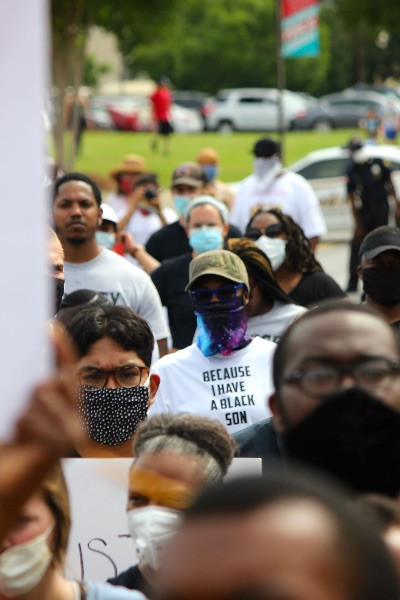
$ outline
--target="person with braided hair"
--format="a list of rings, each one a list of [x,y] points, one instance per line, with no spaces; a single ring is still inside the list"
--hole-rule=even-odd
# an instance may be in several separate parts
[[[307,307],[312,307],[324,300],[336,298],[343,298],[347,296],[340,287],[329,275],[324,272],[322,267],[315,257],[310,242],[299,225],[295,223],[291,217],[277,209],[257,211],[247,225],[245,237],[253,240],[269,259],[276,279],[279,285],[294,303]]]
[[[189,507],[201,489],[221,481],[226,474],[236,449],[236,444],[223,426],[214,420],[187,413],[181,413],[176,415],[166,414],[153,416],[138,427],[133,443],[133,453],[136,459],[130,470],[127,510],[129,532],[135,543],[139,564],[131,567],[117,576],[107,581],[111,584],[141,591],[151,600],[157,597],[157,574],[160,564],[160,554],[165,544],[180,523],[183,511]]]
[[[245,309],[249,318],[247,330],[252,337],[258,336],[278,343],[280,336],[292,320],[298,315],[304,312],[305,308],[293,303],[289,297],[281,288],[275,278],[269,259],[255,243],[248,239],[229,239],[226,244],[228,249],[239,256],[245,264],[249,279],[250,288],[249,301]]]

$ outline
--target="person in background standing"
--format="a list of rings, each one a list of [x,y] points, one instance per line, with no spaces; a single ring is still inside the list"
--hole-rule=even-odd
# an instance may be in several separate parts
[[[158,148],[158,135],[162,136],[164,143],[164,153],[166,156],[169,152],[169,135],[173,132],[173,128],[171,124],[170,109],[172,101],[171,94],[169,89],[170,81],[166,76],[160,78],[156,89],[150,97],[150,100],[152,104],[153,114],[155,125],[154,137],[152,141],[152,148],[155,152]]]
[[[232,187],[218,179],[220,158],[216,151],[212,148],[204,148],[198,153],[196,161],[204,170],[207,180],[205,191],[216,199],[225,203],[229,210],[231,209],[235,198],[235,193]]]

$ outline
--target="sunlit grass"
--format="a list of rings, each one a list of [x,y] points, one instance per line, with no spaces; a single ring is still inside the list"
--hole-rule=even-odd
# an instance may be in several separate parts
[[[252,168],[252,158],[251,149],[255,141],[264,135],[260,133],[234,133],[225,135],[217,133],[206,132],[197,134],[176,134],[171,137],[171,148],[169,156],[164,156],[161,152],[153,153],[150,146],[152,137],[150,133],[94,131],[86,131],[83,136],[81,152],[75,163],[75,169],[88,173],[106,176],[111,168],[119,163],[122,157],[127,154],[139,154],[147,160],[149,168],[157,172],[163,185],[169,185],[172,171],[181,162],[194,161],[199,150],[205,147],[213,147],[219,154],[221,158],[220,178],[225,181],[237,181],[249,174]],[[288,132],[285,137],[285,163],[289,165],[312,150],[345,144],[350,138],[358,134],[357,130],[343,129],[327,133],[315,132]]]

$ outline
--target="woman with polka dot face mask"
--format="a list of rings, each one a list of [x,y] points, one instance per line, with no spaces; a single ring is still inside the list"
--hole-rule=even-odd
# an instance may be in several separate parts
[[[133,436],[140,422],[146,419],[148,408],[153,401],[159,384],[159,376],[149,373],[154,341],[154,337],[147,323],[127,307],[119,306],[85,308],[69,323],[69,332],[77,347],[80,357],[77,365],[78,383],[77,405],[86,435],[85,441],[76,450],[81,457],[131,457]]]

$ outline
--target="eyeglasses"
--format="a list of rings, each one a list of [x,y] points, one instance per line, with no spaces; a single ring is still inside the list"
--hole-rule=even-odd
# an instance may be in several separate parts
[[[202,288],[195,290],[190,291],[192,297],[195,304],[202,305],[210,304],[214,295],[216,295],[219,301],[223,303],[228,303],[238,297],[237,290],[244,290],[246,286],[242,283],[234,285],[229,285],[214,289]]]
[[[261,235],[265,235],[271,238],[277,237],[283,233],[283,226],[279,223],[275,223],[277,224],[272,224],[266,228],[259,229],[252,227],[248,227],[246,230],[245,237],[251,240],[257,240]]]
[[[112,374],[115,380],[120,387],[129,388],[139,386],[141,382],[146,380],[149,374],[149,368],[141,366],[128,364],[111,370],[106,370],[89,367],[84,367],[80,369],[78,375],[80,384],[87,389],[102,389],[107,381],[108,375]]]
[[[333,392],[339,385],[340,381],[344,375],[350,375],[359,386],[366,388],[373,388],[377,386],[384,386],[392,383],[394,378],[400,376],[400,364],[395,361],[383,358],[376,358],[363,361],[353,365],[335,365],[331,364],[306,367],[295,370],[283,376],[282,383],[297,383],[304,392],[312,396],[320,396]]]

